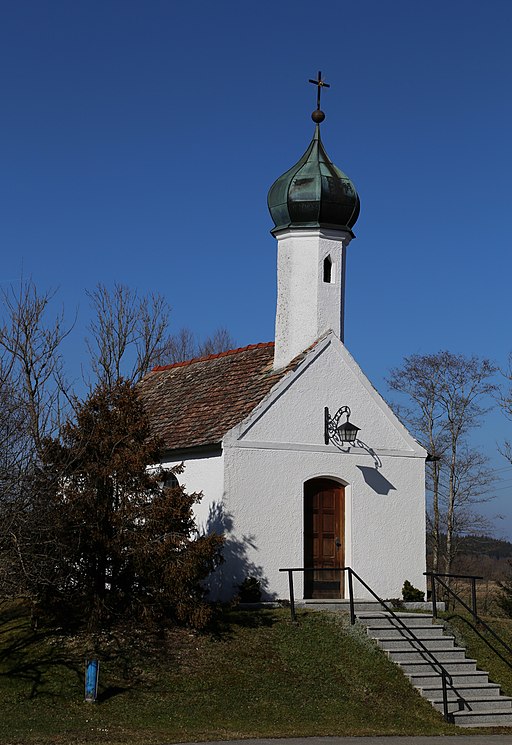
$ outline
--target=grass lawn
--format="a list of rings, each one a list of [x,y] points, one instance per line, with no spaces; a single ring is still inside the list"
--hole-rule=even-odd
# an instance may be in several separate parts
[[[145,745],[189,740],[320,735],[439,734],[456,732],[409,685],[404,677],[361,631],[334,617],[318,613],[300,614],[298,625],[291,625],[287,610],[227,611],[215,633],[202,634],[182,629],[156,635],[107,635],[96,641],[100,663],[100,703],[83,703],[84,659],[90,651],[90,640],[83,637],[65,637],[56,630],[32,632],[22,608],[9,608],[0,615],[0,743],[64,743],[87,743]]]

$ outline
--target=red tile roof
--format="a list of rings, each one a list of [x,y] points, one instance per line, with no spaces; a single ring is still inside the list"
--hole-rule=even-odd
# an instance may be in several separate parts
[[[156,435],[161,438],[165,448],[171,450],[220,443],[226,432],[243,420],[283,377],[289,371],[294,368],[303,356],[299,356],[285,369],[278,371],[272,369],[274,350],[274,343],[262,343],[165,366],[156,367],[140,382],[141,392]]]

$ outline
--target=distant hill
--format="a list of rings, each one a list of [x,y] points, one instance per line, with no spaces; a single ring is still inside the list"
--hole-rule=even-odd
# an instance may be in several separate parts
[[[482,576],[487,580],[500,580],[511,573],[512,569],[509,563],[512,559],[512,543],[506,540],[494,538],[490,536],[465,536],[458,538],[458,550],[453,567],[452,573]],[[431,553],[429,550],[426,563],[431,567]]]
[[[512,543],[506,540],[498,539],[488,536],[466,536],[459,539],[460,553],[468,555],[472,555],[487,556],[498,560],[512,558]]]

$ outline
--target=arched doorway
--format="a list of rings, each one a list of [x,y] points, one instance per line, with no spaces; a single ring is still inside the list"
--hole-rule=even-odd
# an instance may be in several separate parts
[[[304,567],[327,570],[333,567],[343,567],[345,559],[344,537],[345,487],[329,478],[316,478],[306,482],[304,486]],[[332,599],[344,597],[344,573],[337,571],[311,571],[304,574],[304,598],[328,598]]]

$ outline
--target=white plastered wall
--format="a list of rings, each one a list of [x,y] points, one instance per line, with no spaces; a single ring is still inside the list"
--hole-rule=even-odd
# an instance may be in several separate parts
[[[346,485],[345,564],[353,567],[382,597],[399,597],[405,579],[424,589],[425,550],[424,450],[413,440],[369,383],[338,339],[331,333],[311,352],[298,370],[287,377],[247,420],[228,434],[224,441],[225,486],[224,509],[229,518],[230,531],[226,535],[235,549],[224,569],[224,589],[241,581],[243,573],[260,577],[269,597],[288,597],[287,577],[278,568],[303,565],[303,484],[313,477],[331,477]],[[352,408],[352,421],[361,428],[360,437],[373,452],[360,448],[340,449],[324,444],[323,423],[324,405],[333,413],[344,404]],[[296,597],[302,595],[302,581],[297,578]],[[361,597],[366,593],[355,588]]]
[[[187,493],[197,493],[202,492],[203,496],[201,500],[194,508],[194,515],[199,532],[207,532],[214,530],[221,532],[222,528],[219,524],[218,515],[222,508],[224,489],[224,454],[217,451],[188,454],[184,451],[181,457],[171,457],[162,459],[161,465],[165,468],[171,468],[183,463],[185,467],[183,472],[177,475],[180,485],[184,486]]]
[[[283,368],[295,357],[330,329],[343,340],[345,280],[345,253],[352,236],[347,230],[307,229],[286,229],[276,233],[278,245],[277,254],[278,272],[277,303],[275,337],[275,369]],[[323,282],[323,263],[328,256],[332,262],[331,282]]]

